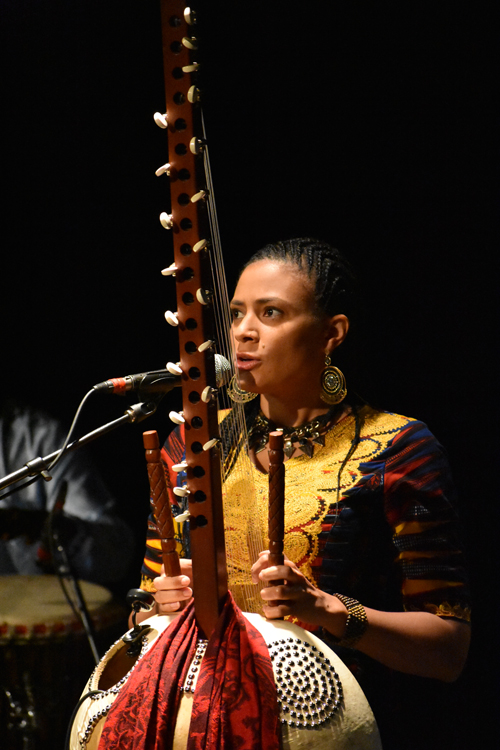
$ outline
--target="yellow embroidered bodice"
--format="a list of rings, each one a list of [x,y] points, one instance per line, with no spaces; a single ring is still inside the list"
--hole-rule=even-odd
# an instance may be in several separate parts
[[[302,455],[291,458],[285,463],[285,539],[284,548],[286,556],[298,565],[305,576],[313,582],[312,565],[318,554],[318,539],[324,519],[332,505],[337,503],[338,472],[352,444],[355,433],[355,418],[350,414],[325,435],[325,446],[316,446],[312,459]],[[241,607],[247,611],[261,611],[261,601],[257,587],[252,585],[249,571],[260,550],[251,549],[246,528],[256,524],[263,549],[267,549],[268,476],[246,461],[246,472],[239,471],[238,460],[234,468],[224,482],[224,511],[229,580],[229,586]],[[378,412],[367,406],[360,410],[361,438],[354,452],[343,469],[340,481],[339,500],[345,491],[354,486],[360,477],[359,464],[374,458],[387,447],[394,434],[411,420],[400,415]],[[256,509],[257,518],[254,522],[250,517],[252,507]],[[252,500],[252,487],[255,487],[255,500]]]

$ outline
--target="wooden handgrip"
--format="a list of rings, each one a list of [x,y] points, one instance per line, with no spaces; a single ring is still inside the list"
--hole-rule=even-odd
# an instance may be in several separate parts
[[[269,550],[270,550],[269,561],[271,565],[284,565],[284,510],[285,476],[283,444],[283,431],[274,431],[269,433],[269,491],[268,524]],[[268,586],[282,585],[284,580],[274,580],[269,582]],[[280,602],[269,602],[270,606],[276,606]]]
[[[274,565],[282,565],[284,561],[284,507],[285,477],[283,445],[283,433],[279,431],[269,432],[269,506],[268,529],[270,556],[270,563]]]
[[[179,557],[176,548],[175,532],[172,513],[161,455],[158,435],[156,431],[148,431],[143,433],[143,442],[145,450],[151,497],[154,509],[154,514],[161,542],[163,563],[166,575],[171,577],[181,575]]]

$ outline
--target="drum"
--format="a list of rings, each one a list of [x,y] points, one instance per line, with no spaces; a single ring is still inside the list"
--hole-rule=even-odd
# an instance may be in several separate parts
[[[13,576],[0,576],[0,727],[3,750],[62,750],[71,713],[91,670],[95,666],[92,654],[84,629],[68,602],[57,576]],[[81,591],[95,630],[96,645],[99,653],[103,653],[109,645],[126,627],[126,611],[103,586],[80,581]]]

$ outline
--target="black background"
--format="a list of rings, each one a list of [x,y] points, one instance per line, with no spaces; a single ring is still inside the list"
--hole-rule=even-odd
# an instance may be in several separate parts
[[[204,106],[223,246],[229,279],[251,252],[270,240],[302,235],[319,236],[339,246],[358,269],[363,289],[364,313],[349,374],[359,391],[377,405],[424,420],[447,448],[459,491],[474,588],[475,636],[465,685],[472,696],[464,737],[492,725],[498,691],[486,688],[490,674],[497,685],[498,559],[498,499],[493,480],[497,394],[494,373],[497,318],[497,246],[494,241],[495,153],[492,140],[495,118],[493,3],[410,3],[317,2],[305,3],[199,1]],[[15,0],[2,2],[1,143],[2,210],[1,295],[3,397],[23,398],[69,423],[83,395],[96,383],[107,378],[160,367],[177,356],[176,336],[163,320],[163,311],[174,304],[173,282],[159,274],[171,261],[170,239],[157,220],[168,203],[168,184],[153,171],[167,160],[166,135],[153,124],[152,113],[164,107],[159,10],[155,0]],[[162,438],[168,433],[166,411],[179,403],[175,394],[164,400],[155,418],[137,427],[124,427],[93,446],[94,457],[127,518],[137,530],[139,557],[148,502],[141,430],[157,428]],[[89,403],[82,428],[90,428],[121,415],[126,402],[110,398]]]

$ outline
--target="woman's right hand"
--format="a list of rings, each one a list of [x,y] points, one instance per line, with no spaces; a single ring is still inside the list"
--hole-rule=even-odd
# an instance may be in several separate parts
[[[170,614],[179,610],[181,605],[189,601],[192,597],[192,561],[189,559],[180,559],[181,576],[169,577],[165,575],[164,567],[162,564],[161,574],[153,580],[153,584],[156,590],[155,597],[157,614]]]

